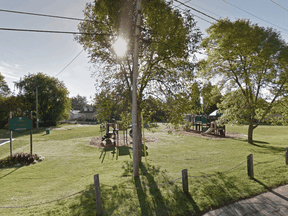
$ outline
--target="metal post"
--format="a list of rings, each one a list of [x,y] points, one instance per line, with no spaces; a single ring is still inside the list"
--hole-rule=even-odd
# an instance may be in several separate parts
[[[139,42],[141,19],[141,0],[137,0],[137,8],[136,6],[137,14],[136,28],[135,41],[134,55],[133,70],[133,79],[132,100],[132,124],[133,144],[133,171],[134,177],[138,177],[139,175],[139,145],[138,128],[137,123],[138,125],[137,116],[137,87],[138,67],[139,47]]]
[[[31,115],[32,127],[30,131],[30,154],[32,157],[32,135],[33,123],[33,119],[32,121],[33,117],[33,113],[31,110]]]
[[[10,155],[12,158],[12,137],[13,133],[11,129],[10,134]],[[10,112],[10,114],[9,118],[12,119],[12,112]]]
[[[36,88],[36,132],[38,132],[38,120],[39,122],[38,117],[38,85]]]

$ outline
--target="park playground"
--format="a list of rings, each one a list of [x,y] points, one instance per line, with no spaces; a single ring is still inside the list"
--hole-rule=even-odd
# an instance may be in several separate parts
[[[255,195],[277,186],[288,182],[284,153],[287,146],[287,126],[261,126],[255,130],[253,145],[247,143],[247,126],[236,126],[226,125],[226,131],[240,136],[222,139],[210,139],[206,137],[190,136],[179,131],[167,132],[169,125],[160,124],[154,133],[145,130],[145,137],[153,142],[146,142],[148,153],[148,164],[142,159],[140,180],[133,181],[131,169],[131,155],[127,154],[115,155],[112,150],[107,152],[103,160],[103,149],[89,144],[93,138],[102,137],[98,125],[89,126],[65,125],[52,129],[50,134],[46,135],[45,130],[33,133],[34,145],[34,152],[45,157],[42,162],[26,166],[5,168],[0,170],[1,193],[0,198],[0,215],[95,215],[96,209],[93,179],[94,174],[99,174],[103,211],[103,215],[128,215],[133,212],[137,215],[191,215],[205,212],[234,201]],[[13,148],[14,152],[24,152],[29,151],[29,134],[14,134]],[[246,159],[249,154],[253,154],[255,162],[255,179],[247,178]],[[183,169],[188,169],[190,197],[183,194],[181,181]],[[0,158],[6,157],[9,153],[9,143],[0,147]],[[7,137],[7,131],[1,130],[0,135],[2,139]],[[192,178],[192,176],[208,176],[199,178]],[[122,147],[129,150],[133,146]]]

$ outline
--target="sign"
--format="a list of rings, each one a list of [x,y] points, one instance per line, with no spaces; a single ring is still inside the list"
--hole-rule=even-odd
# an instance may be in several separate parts
[[[9,119],[9,130],[11,131],[18,132],[22,132],[33,129],[32,120],[24,117],[15,117],[17,118]]]

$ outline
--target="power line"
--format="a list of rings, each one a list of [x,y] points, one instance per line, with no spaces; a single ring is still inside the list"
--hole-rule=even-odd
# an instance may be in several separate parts
[[[28,12],[16,11],[12,10],[0,9],[1,12],[17,13],[20,14],[29,15],[40,16],[53,18],[64,19],[72,20],[81,21],[90,21],[88,20],[83,19],[79,18],[69,17],[64,16],[52,15],[46,14],[34,13]]]
[[[209,15],[194,8],[188,5],[184,4],[184,3],[177,0],[174,0],[177,2],[195,11],[204,15],[205,16],[206,16],[216,21],[219,21],[217,19]]]
[[[103,35],[113,36],[117,36],[112,34],[97,33],[93,33],[79,32],[72,32],[62,31],[46,30],[27,29],[22,29],[6,28],[0,28],[0,30],[7,31],[18,31],[29,32],[46,33],[50,33],[67,34],[78,34],[95,35],[100,35],[105,36]]]
[[[255,17],[261,20],[277,27],[282,29],[286,31],[288,31],[288,30],[272,23],[261,18],[243,9],[233,4],[226,1],[227,0],[222,0],[226,3],[229,4],[234,7],[247,13],[250,14],[250,15]]]
[[[197,11],[198,12],[210,18],[227,25],[223,20],[218,20],[215,18],[206,14],[205,13],[195,9],[191,7],[190,6],[183,3],[178,0],[174,0],[177,2],[183,5],[188,8],[190,8]],[[228,25],[231,27],[235,29],[240,32],[242,32],[242,30],[237,28],[232,25],[233,26]],[[244,33],[248,36],[255,38],[256,37],[248,33]],[[213,24],[213,23],[204,19],[200,17],[198,17],[205,21],[210,23]],[[273,44],[274,43],[268,42],[269,44]],[[176,7],[180,8],[177,6],[176,6]],[[224,1],[226,0],[222,0]]]
[[[60,71],[55,77],[56,77],[61,73],[74,61],[83,51],[82,49],[80,53],[78,53],[78,54],[73,60]]]
[[[190,1],[192,0],[187,0],[189,1],[184,2],[184,4],[188,3],[201,9],[215,15],[219,17],[221,17],[221,16],[213,12],[206,9],[195,4]]]
[[[288,9],[285,8],[279,4],[272,0],[269,0],[272,2],[285,10],[288,11]]]
[[[213,23],[203,18],[192,13],[193,16],[198,17],[198,18],[203,20],[211,24],[213,24]],[[174,7],[176,7],[180,9],[180,10],[184,10],[178,6],[175,5]]]

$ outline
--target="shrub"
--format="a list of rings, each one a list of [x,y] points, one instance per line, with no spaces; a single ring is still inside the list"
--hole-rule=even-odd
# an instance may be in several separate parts
[[[0,160],[0,167],[9,167],[17,165],[15,164],[28,165],[34,162],[39,160],[39,156],[36,154],[32,154],[32,155],[28,153],[15,153],[14,155],[6,157],[6,158]]]

